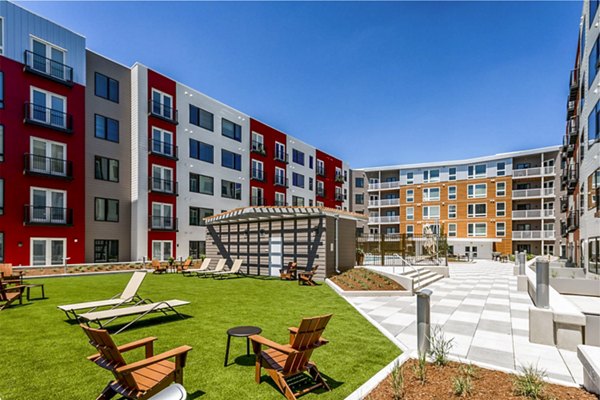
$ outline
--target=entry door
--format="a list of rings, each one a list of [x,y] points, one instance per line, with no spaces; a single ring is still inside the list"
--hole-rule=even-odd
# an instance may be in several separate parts
[[[269,243],[269,268],[271,276],[279,276],[279,271],[283,266],[283,241],[281,237],[271,237]]]

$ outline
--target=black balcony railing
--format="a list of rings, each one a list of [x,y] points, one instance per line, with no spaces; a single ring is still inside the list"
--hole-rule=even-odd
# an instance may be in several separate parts
[[[568,143],[571,144],[575,144],[577,140],[578,135],[579,125],[578,117],[573,117],[568,120],[567,125],[567,134],[569,139]]]
[[[265,176],[264,171],[263,169],[253,168],[252,167],[251,174],[251,179],[254,180],[264,182],[265,180]]]
[[[27,50],[24,53],[24,58],[25,70],[36,74],[44,76],[50,79],[64,84],[68,86],[73,86],[73,68],[64,64],[41,55],[36,54]]]
[[[335,201],[339,202],[343,202],[344,200],[344,195],[341,193],[336,193],[335,196]]]
[[[46,127],[68,133],[72,133],[72,116],[59,110],[54,109],[32,103],[25,103],[24,110],[24,118],[27,123]]]
[[[166,231],[178,231],[178,222],[177,218],[166,216],[161,216],[149,215],[149,229],[153,230]]]
[[[567,217],[566,226],[567,224],[567,231],[570,232],[577,230],[578,226],[578,215],[577,211],[571,211]]]
[[[571,91],[577,91],[579,87],[579,69],[573,69],[575,70],[571,70],[570,75],[569,83],[569,87]]]
[[[569,166],[567,173],[567,178],[566,185],[568,194],[572,194],[576,188],[578,183],[578,170],[577,163],[573,165]]]
[[[178,123],[178,110],[175,109],[159,101],[149,100],[148,106],[149,114],[150,115],[155,117],[177,125]]]
[[[72,225],[73,210],[69,208],[40,206],[30,205],[24,205],[24,223],[28,225]]]
[[[274,178],[274,185],[288,188],[288,178],[284,177],[286,176],[278,175],[276,174]]]
[[[253,140],[251,144],[251,151],[254,153],[260,154],[264,156],[266,156],[266,148],[264,144]]]
[[[563,220],[563,221],[560,222],[560,229],[561,235],[563,238],[567,236],[568,234],[567,222]]]
[[[31,154],[24,154],[24,171],[28,174],[32,174],[48,176],[71,179],[72,177],[72,162],[67,160]]]
[[[326,176],[325,169],[326,168],[322,167],[317,166],[316,171],[316,175],[319,176],[325,177]]]
[[[317,187],[316,192],[316,196],[321,197],[326,197],[326,190],[323,188],[321,188]]]
[[[276,151],[274,156],[274,160],[286,163],[286,165],[289,161],[288,160],[288,154],[283,152],[278,152]]]
[[[569,97],[567,103],[567,119],[568,119],[574,116],[575,112],[575,107],[576,103],[574,99],[573,101],[569,95]]]
[[[345,182],[345,178],[344,178],[343,174],[336,174],[335,178],[335,182],[339,183],[343,183]]]
[[[261,196],[252,196],[250,200],[251,200],[251,206],[264,206],[266,205],[265,200],[265,198]]]
[[[149,177],[148,184],[150,191],[159,193],[178,196],[178,184],[176,181],[163,179],[156,177]]]
[[[170,143],[151,138],[149,138],[149,145],[150,153],[171,159],[178,160],[178,147]]]
[[[561,212],[566,212],[568,209],[568,196],[564,195],[560,197],[560,206]]]

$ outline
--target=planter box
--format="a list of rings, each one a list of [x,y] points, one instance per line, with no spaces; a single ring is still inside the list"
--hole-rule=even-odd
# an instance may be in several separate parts
[[[412,296],[412,292],[406,290],[402,291],[390,290],[381,291],[369,290],[362,290],[350,291],[344,290],[332,281],[330,279],[326,279],[325,281],[327,285],[331,287],[335,291],[342,296],[347,297],[364,297],[375,296],[379,297],[386,296],[390,297],[397,296]]]

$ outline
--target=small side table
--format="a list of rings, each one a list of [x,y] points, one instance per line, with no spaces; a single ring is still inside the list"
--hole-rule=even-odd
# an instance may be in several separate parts
[[[262,333],[262,329],[258,327],[254,326],[239,326],[229,329],[227,332],[227,343],[224,364],[225,368],[228,364],[228,360],[230,344],[231,337],[246,337],[246,354],[250,356],[249,336]]]
[[[44,284],[26,284],[26,295],[28,302],[30,299],[30,289],[36,287],[41,287],[42,299],[46,299],[45,298]]]

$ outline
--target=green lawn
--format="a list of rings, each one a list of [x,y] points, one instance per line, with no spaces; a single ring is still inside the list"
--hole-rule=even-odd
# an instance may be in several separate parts
[[[313,316],[328,313],[334,313],[324,335],[331,343],[314,351],[313,359],[332,387],[332,392],[315,391],[302,399],[343,399],[398,355],[401,351],[382,335],[345,301],[324,284],[317,287],[301,287],[293,282],[249,278],[222,280],[187,278],[172,274],[160,276],[148,275],[140,290],[140,294],[153,300],[181,299],[191,301],[190,305],[179,308],[188,318],[184,320],[155,315],[114,337],[118,345],[149,336],[158,336],[154,352],[159,353],[183,344],[192,346],[184,373],[184,384],[191,398],[214,399],[285,399],[273,386],[263,369],[263,382],[258,386],[254,381],[253,356],[245,357],[245,340],[232,338],[229,367],[223,367],[227,328],[239,325],[256,325],[262,327],[264,337],[286,344],[288,337],[287,326],[297,326],[303,316]],[[44,279],[47,299],[28,302],[0,312],[0,334],[1,358],[0,400],[92,399],[98,395],[112,376],[84,358],[95,352],[77,324],[67,322],[65,315],[56,309],[58,305],[109,298],[122,290],[130,274]],[[139,359],[144,352],[140,349],[128,354],[128,361]],[[37,288],[32,290],[32,296],[39,294]]]

